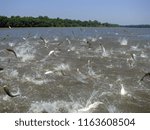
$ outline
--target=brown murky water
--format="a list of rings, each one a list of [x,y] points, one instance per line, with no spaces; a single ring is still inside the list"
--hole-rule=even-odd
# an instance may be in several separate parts
[[[139,81],[145,73],[150,72],[150,29],[140,29],[132,28],[134,29],[122,28],[16,28],[10,29],[0,29],[0,67],[5,69],[0,71],[0,112],[47,112],[51,113],[56,112],[112,112],[150,112],[150,77],[145,77],[143,81]],[[7,85],[12,94],[20,94],[20,96],[12,98],[5,93],[3,89],[3,85]],[[12,52],[6,51],[7,48],[11,48],[16,52],[17,58],[15,56]]]

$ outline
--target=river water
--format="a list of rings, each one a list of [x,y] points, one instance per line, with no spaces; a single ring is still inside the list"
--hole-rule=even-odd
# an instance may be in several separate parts
[[[140,81],[144,74],[150,72],[150,29],[146,29],[142,28],[138,29],[134,28],[14,28],[10,29],[0,29],[0,67],[5,69],[0,71],[0,112],[21,112],[29,113],[32,112],[46,112],[51,113],[64,112],[75,113],[82,112],[91,113],[95,112],[99,113],[142,112],[150,112],[150,77],[145,77],[143,81]],[[9,90],[13,94],[20,94],[16,97],[10,97],[4,92],[3,85],[7,85]],[[11,52],[5,49],[12,49],[16,52],[17,57]]]

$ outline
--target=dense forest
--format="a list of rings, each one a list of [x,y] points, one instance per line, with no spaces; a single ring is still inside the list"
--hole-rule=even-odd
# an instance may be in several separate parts
[[[90,20],[88,21],[72,20],[68,19],[54,18],[50,18],[46,16],[32,17],[26,17],[14,16],[8,17],[4,16],[0,16],[0,27],[10,27],[8,26],[13,27],[117,27],[120,25],[107,23],[102,23],[95,20],[93,21]]]

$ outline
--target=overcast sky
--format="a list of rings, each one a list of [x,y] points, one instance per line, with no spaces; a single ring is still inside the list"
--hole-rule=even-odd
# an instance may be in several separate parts
[[[24,16],[31,16],[35,17],[40,16],[47,16],[51,18],[58,18],[56,17],[63,18],[75,19],[84,20],[97,20],[101,22],[106,22],[119,24],[123,25],[130,24],[150,24],[150,0],[0,0],[0,15],[7,16],[17,16],[15,15]]]

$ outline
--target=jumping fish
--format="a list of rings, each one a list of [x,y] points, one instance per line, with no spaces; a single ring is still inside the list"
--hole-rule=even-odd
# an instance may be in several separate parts
[[[0,67],[0,71],[4,70],[5,69]]]
[[[9,25],[9,29],[12,29],[11,25],[10,27]]]
[[[45,48],[49,48],[48,47],[47,45],[48,41],[44,39],[44,38],[40,36],[40,39],[43,41]]]
[[[146,73],[145,74],[140,80],[141,81],[143,81],[145,77],[150,77],[150,72]]]
[[[101,48],[103,53],[106,53],[106,51],[104,47],[100,42],[99,44]]]
[[[16,97],[20,95],[18,94],[13,94],[9,91],[8,86],[4,85],[3,88],[6,94],[10,97]]]
[[[48,42],[48,40],[45,40],[41,35],[40,38],[46,45]]]
[[[17,59],[17,54],[16,53],[13,49],[7,48],[6,50],[13,53]]]
[[[40,36],[40,39],[45,43],[46,43],[44,38]]]
[[[91,42],[87,41],[86,43],[88,44],[88,48],[93,48],[91,46]]]

